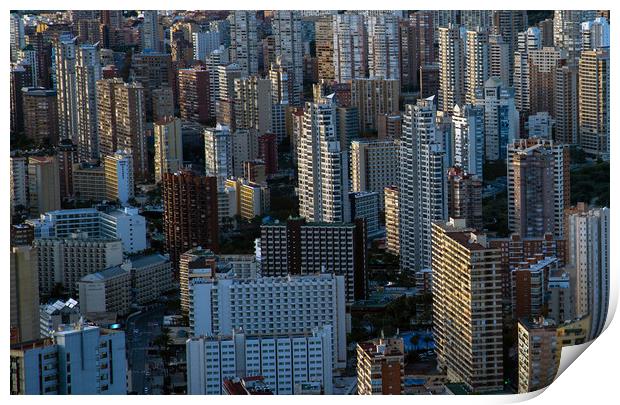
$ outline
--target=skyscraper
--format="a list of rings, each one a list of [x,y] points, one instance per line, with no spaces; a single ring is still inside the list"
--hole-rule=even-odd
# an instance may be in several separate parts
[[[484,107],[466,104],[462,106],[456,105],[453,111],[452,122],[454,138],[453,140],[454,156],[454,164],[462,169],[469,174],[482,177],[482,172],[484,160],[485,144],[484,111]]]
[[[111,155],[105,156],[103,160],[104,165],[106,188],[106,197],[113,201],[117,200],[122,204],[127,204],[129,200],[134,197],[135,180],[134,173],[133,156],[131,152],[126,150],[120,150]]]
[[[97,105],[96,82],[101,79],[101,68],[100,55],[98,45],[93,45],[83,44],[77,50],[75,72],[76,70],[76,101],[79,108],[77,108],[77,141],[78,155],[81,160],[98,159],[99,155],[98,129],[97,118]]]
[[[11,247],[10,258],[10,324],[11,329],[15,328],[17,332],[18,341],[23,342],[34,340],[39,338],[40,334],[39,325],[39,281],[37,248],[29,245],[16,246]]]
[[[400,142],[400,160],[399,199],[400,221],[400,268],[407,271],[415,271],[431,266],[431,221],[447,219],[446,154],[443,141],[439,138],[441,134],[436,127],[436,108],[432,98],[418,100],[416,105],[407,105],[403,118],[403,130]]]
[[[527,14],[525,10],[495,10],[492,12],[493,28],[494,33],[501,35],[503,39],[508,45],[508,49],[509,55],[513,55],[517,48],[518,38],[518,33],[523,31],[527,28],[528,24]],[[509,69],[509,78],[513,78],[513,64],[510,62]],[[508,85],[512,85],[511,81]]]
[[[338,14],[333,21],[333,29],[334,41],[333,48],[334,78],[337,82],[342,83],[353,79],[366,77],[368,61],[367,46],[367,34],[363,15],[353,14]]]
[[[117,149],[128,150],[133,155],[134,175],[136,180],[145,180],[151,177],[148,168],[145,127],[145,106],[144,89],[140,83],[132,83],[114,86],[114,99],[115,103],[114,110],[115,117]]]
[[[170,255],[174,268],[179,269],[179,257],[185,252],[197,246],[215,251],[219,251],[218,226],[217,182],[215,177],[204,177],[184,170],[174,173],[163,173],[163,180],[162,197],[164,208],[164,221],[165,249]]]
[[[230,49],[231,61],[237,64],[244,76],[252,75],[258,73],[258,45],[257,30],[256,11],[250,10],[236,10],[231,13],[230,20],[230,30],[231,42]]]
[[[610,148],[610,69],[610,61],[609,50],[600,49],[600,50],[582,52],[579,62],[579,135],[580,144],[586,153],[609,160]]]
[[[508,224],[510,231],[518,233],[523,237],[539,237],[546,233],[552,233],[558,238],[564,238],[564,209],[569,207],[570,201],[570,161],[568,147],[562,144],[557,144],[552,141],[533,138],[529,139],[516,140],[508,146]]]
[[[333,34],[335,17],[329,15],[318,18],[315,24],[315,32],[316,50],[318,69],[318,80],[333,81],[335,77],[334,72],[334,38]]]
[[[24,87],[19,89],[22,94],[24,135],[36,143],[47,142],[52,145],[57,144],[59,136],[59,127],[56,91],[40,88]]]
[[[486,235],[474,233],[473,229],[465,227],[465,220],[452,219],[447,222],[435,222],[432,226],[433,250],[432,263],[433,285],[433,328],[439,368],[447,371],[448,381],[462,382],[471,390],[479,393],[499,390],[503,389],[503,355],[501,299],[502,295],[500,265],[500,250],[491,248],[487,244]]]
[[[229,127],[219,125],[214,128],[206,128],[204,131],[205,157],[205,164],[206,176],[216,178],[218,190],[222,190],[225,182],[229,177],[233,176],[233,155],[232,138]]]
[[[448,218],[465,219],[467,227],[482,231],[483,226],[482,203],[482,183],[481,178],[466,172],[462,169],[457,167],[448,168],[447,178],[448,196]]]
[[[143,52],[149,50],[155,52],[159,52],[162,50],[161,43],[162,40],[160,32],[158,13],[157,10],[143,10],[142,13],[144,18],[140,28],[141,48]]]
[[[336,132],[336,107],[332,95],[322,98],[315,102],[307,102],[304,113],[302,134],[298,144],[298,172],[299,208],[300,216],[304,217],[310,222],[350,222],[350,210],[348,196],[349,187],[348,174],[348,153],[342,150]]]
[[[351,153],[351,192],[376,192],[379,196],[379,205],[381,211],[384,207],[384,188],[398,184],[399,166],[399,146],[398,141],[390,139],[380,140],[363,139],[361,140],[354,140],[351,144],[350,155]]]
[[[503,85],[499,78],[491,77],[485,83],[484,88],[478,89],[476,101],[476,106],[484,107],[485,161],[505,159],[506,155],[506,149],[508,144],[518,138],[519,130],[519,114],[516,109],[514,97],[514,89],[506,87]]]
[[[164,173],[175,173],[183,167],[183,148],[181,124],[181,119],[174,117],[169,117],[154,123],[154,136],[155,154],[154,158],[155,166],[155,182],[161,182]]]
[[[482,88],[490,75],[490,59],[489,30],[487,29],[480,28],[473,30],[466,31],[465,72],[465,101],[472,104],[476,98],[476,93],[477,89]]]
[[[275,54],[281,57],[281,65],[286,66],[291,77],[289,79],[292,83],[291,89],[292,89],[289,100],[291,105],[301,105],[303,94],[303,48],[301,28],[302,23],[300,11],[280,10],[275,10],[271,21],[275,44]]]
[[[359,126],[360,132],[367,131],[376,131],[378,127],[378,116],[382,114],[388,114],[393,113],[399,110],[400,86],[399,80],[395,79],[369,78],[367,79],[355,79],[351,81],[351,106],[356,107],[358,112]]]
[[[575,295],[576,316],[591,315],[591,324],[588,339],[595,339],[602,331],[607,319],[610,296],[610,208],[596,208],[586,212],[571,214],[568,219],[569,229],[569,263],[575,267],[576,274]]]
[[[61,37],[56,44],[54,50],[56,71],[55,72],[55,86],[57,93],[58,119],[59,125],[59,139],[70,139],[76,144],[78,143],[77,118],[78,114],[76,80],[76,48],[75,39],[69,39],[65,37]]]
[[[393,14],[384,14],[380,15],[367,17],[368,51],[368,71],[369,77],[374,78],[395,79],[400,80],[399,25],[397,16]]]
[[[32,156],[28,158],[28,186],[30,215],[37,216],[46,212],[59,209],[61,205],[59,175],[58,160],[56,156]]]
[[[210,82],[212,79],[208,71],[196,68],[189,69],[178,69],[179,102],[180,118],[186,121],[194,121],[205,125],[212,116],[211,111],[211,104],[216,102],[210,98]]]
[[[450,113],[456,104],[462,104],[465,100],[465,56],[464,43],[461,37],[460,30],[457,26],[451,25],[450,26],[438,28],[439,34],[439,82],[438,109],[442,111]]]

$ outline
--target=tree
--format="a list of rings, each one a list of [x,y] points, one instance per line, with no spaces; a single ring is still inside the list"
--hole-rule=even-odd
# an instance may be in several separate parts
[[[410,341],[413,346],[415,351],[418,351],[418,345],[420,340],[420,336],[417,334],[415,334],[411,336]]]

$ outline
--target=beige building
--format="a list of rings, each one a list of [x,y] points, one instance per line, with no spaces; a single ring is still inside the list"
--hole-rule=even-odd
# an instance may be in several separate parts
[[[269,210],[270,204],[270,195],[268,186],[252,182],[242,178],[227,179],[225,184],[226,188],[234,189],[234,195],[236,199],[236,208],[234,211],[244,219],[251,220],[258,216],[262,215]]]
[[[386,339],[381,338],[370,341],[358,343],[356,348],[357,354],[357,394],[362,395],[400,395],[404,394],[404,343],[402,338],[390,338]]]
[[[183,149],[181,123],[181,119],[171,116],[167,116],[154,123],[154,150],[155,182],[161,182],[162,178],[162,173],[173,173],[179,170],[183,165]]]
[[[356,140],[351,143],[351,192],[360,192],[365,191],[378,193],[380,210],[384,210],[384,188],[394,185],[398,183],[399,167],[399,141],[396,139],[387,139],[383,140]]]
[[[40,327],[39,324],[39,282],[37,249],[28,245],[16,246],[11,248],[10,265],[10,323],[12,339],[19,341],[30,341],[39,338]]]
[[[85,275],[78,283],[80,309],[84,314],[115,313],[119,316],[127,315],[130,311],[131,303],[131,296],[132,292],[130,266],[124,264],[117,266],[111,267],[96,273]]]
[[[384,189],[385,222],[386,234],[386,250],[395,255],[400,255],[400,245],[399,234],[400,224],[399,195],[398,188],[395,186],[389,186]]]
[[[153,121],[157,121],[166,117],[173,116],[174,114],[174,96],[172,88],[168,87],[161,87],[163,88],[154,89],[152,92],[152,101],[153,117]]]
[[[557,334],[555,324],[541,317],[540,319],[528,320],[530,319],[521,319],[518,323],[518,393],[525,393],[535,391],[546,387],[552,383],[555,378],[559,364],[561,352],[561,346],[558,342]]]
[[[106,199],[106,185],[104,168],[105,167],[86,163],[73,164],[73,186],[75,198],[80,201],[101,201]]]
[[[235,128],[256,129],[260,135],[270,131],[272,115],[271,82],[268,78],[262,79],[256,76],[241,78],[234,78],[234,92],[233,99],[235,121],[233,127]]]
[[[61,205],[59,171],[57,156],[32,156],[28,158],[28,180],[29,202],[30,212],[32,216],[37,216],[46,212],[60,209]]]
[[[61,285],[66,292],[73,293],[77,290],[77,284],[85,275],[93,273],[121,264],[123,258],[122,241],[118,239],[92,239],[82,234],[67,238],[43,238],[35,240],[34,245],[37,249],[38,257],[39,289],[41,295],[49,296],[57,284]]]
[[[583,51],[579,62],[579,132],[580,144],[585,152],[605,159],[609,159],[610,107],[610,63],[609,50]]]
[[[130,258],[131,285],[134,295],[132,301],[136,304],[141,305],[157,301],[161,296],[164,293],[174,289],[173,270],[172,265],[168,257],[160,254],[144,255]]]
[[[383,114],[392,113],[399,111],[400,83],[398,79],[354,79],[351,83],[351,106],[358,108],[359,129],[361,132],[370,131],[377,131],[378,127],[378,116]]]
[[[486,235],[474,233],[473,229],[465,227],[465,219],[451,219],[446,222],[432,223],[433,325],[439,368],[445,370],[449,381],[465,384],[471,391],[479,393],[503,390],[502,291],[501,262],[501,250],[488,247]]]

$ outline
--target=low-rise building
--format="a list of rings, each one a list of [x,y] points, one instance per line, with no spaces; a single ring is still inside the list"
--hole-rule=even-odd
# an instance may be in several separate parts
[[[66,301],[58,300],[54,302],[40,306],[40,337],[43,338],[52,337],[54,332],[57,331],[59,326],[65,324],[71,324],[79,321],[81,316],[80,310],[77,301],[71,298]]]
[[[363,395],[399,395],[404,394],[404,344],[402,338],[390,338],[386,339],[381,338],[370,341],[357,343],[357,360],[358,394]]]
[[[122,316],[126,315],[130,312],[131,304],[131,274],[130,265],[125,264],[108,268],[102,271],[84,276],[78,284],[81,307],[84,314],[92,314],[112,312]]]

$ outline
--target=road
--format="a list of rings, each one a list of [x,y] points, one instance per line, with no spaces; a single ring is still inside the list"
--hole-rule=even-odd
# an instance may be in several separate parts
[[[152,385],[153,376],[149,366],[148,350],[152,341],[160,334],[165,310],[165,306],[161,307],[142,313],[132,317],[128,320],[126,330],[129,371],[132,375],[130,391],[136,392],[138,394],[152,394],[154,389]]]

